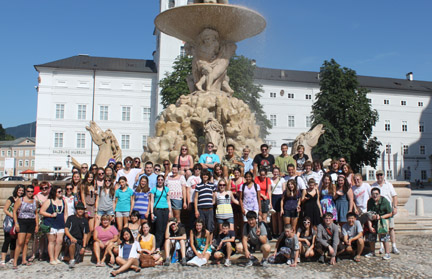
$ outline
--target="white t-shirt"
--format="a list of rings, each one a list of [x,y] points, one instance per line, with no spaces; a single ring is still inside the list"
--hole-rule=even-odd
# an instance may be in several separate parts
[[[320,183],[320,179],[318,175],[316,174],[318,173],[312,172],[308,174],[304,173],[301,176],[301,177],[305,183],[305,185],[308,185],[308,182],[312,177],[318,185]]]
[[[368,183],[363,182],[361,186],[352,185],[352,189],[356,206],[362,211],[360,212],[366,212],[367,210],[367,203],[370,197],[371,187]]]
[[[201,183],[201,177],[199,176],[195,176],[193,175],[189,177],[186,183],[186,187],[188,187],[190,192],[191,202],[194,202],[195,190],[196,186]]]
[[[297,176],[290,176],[288,175],[284,177],[285,181],[287,181],[291,179],[295,180],[297,183],[297,189],[301,191],[307,189],[307,187],[304,181],[301,176],[300,177],[299,175],[297,180],[296,178]]]
[[[380,190],[380,195],[386,198],[389,202],[392,207],[392,197],[397,196],[397,194],[392,184],[389,182],[385,180],[384,181],[384,182],[382,186],[380,186],[376,181],[373,185],[372,183],[372,188],[379,188]]]
[[[271,187],[272,195],[282,195],[283,193],[283,183],[285,183],[286,182],[284,178],[282,177],[280,177],[278,182],[276,185],[275,182],[272,178],[271,183]]]
[[[136,182],[137,175],[142,172],[142,169],[132,168],[132,170],[131,168],[127,174],[126,174],[124,169],[122,169],[117,172],[116,181],[117,183],[119,179],[119,178],[123,176],[125,176],[127,179],[127,183],[130,189],[131,187],[132,191]]]

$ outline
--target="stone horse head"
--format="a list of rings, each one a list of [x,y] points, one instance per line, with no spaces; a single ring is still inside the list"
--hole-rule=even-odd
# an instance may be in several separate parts
[[[293,148],[292,146],[291,154],[294,155],[297,151],[297,147],[302,144],[305,148],[304,154],[306,154],[312,161],[312,148],[316,146],[320,137],[325,131],[323,128],[323,124],[318,124],[312,129],[305,133],[302,133],[297,136],[293,143]]]
[[[103,131],[94,121],[90,121],[90,126],[86,126],[86,130],[90,132],[93,141],[99,148],[99,150],[95,160],[95,164],[96,164],[100,167],[105,167],[109,159],[112,158],[116,159],[116,161],[121,161],[122,153],[119,145],[117,140],[114,135],[110,129]]]

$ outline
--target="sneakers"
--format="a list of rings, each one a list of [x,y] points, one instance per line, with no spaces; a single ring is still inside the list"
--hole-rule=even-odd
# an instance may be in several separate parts
[[[388,254],[386,254],[383,256],[383,260],[390,260],[391,258],[390,254],[386,253]]]
[[[367,258],[375,257],[375,253],[371,252],[367,254],[364,256]]]
[[[320,263],[324,264],[325,263],[325,259],[324,255],[321,255],[318,261]]]
[[[5,261],[0,261],[0,267],[3,268],[4,268],[6,264],[5,265]]]
[[[245,265],[245,267],[249,267],[253,266],[253,261],[250,259]]]
[[[182,258],[181,263],[182,266],[186,266],[187,265],[187,261],[186,258]]]
[[[287,265],[291,265],[292,261],[291,263],[291,259],[288,259],[286,263]]]
[[[169,266],[171,262],[171,261],[170,257],[167,257],[164,264],[165,266]]]
[[[384,249],[382,246],[379,250],[379,254],[384,254]]]
[[[224,265],[227,267],[231,266],[231,263],[229,259],[226,259]]]
[[[268,264],[268,260],[264,259],[261,261],[261,265],[264,267],[268,267],[269,263]]]
[[[392,248],[392,253],[398,255],[400,254],[400,251],[395,247]]]
[[[300,257],[297,258],[297,263],[298,263],[302,262],[300,261]]]
[[[69,261],[69,268],[74,268],[75,266],[76,261],[73,259]]]

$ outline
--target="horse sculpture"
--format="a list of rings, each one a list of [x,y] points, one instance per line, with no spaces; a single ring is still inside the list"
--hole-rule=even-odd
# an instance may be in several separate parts
[[[118,142],[116,138],[110,129],[103,131],[94,121],[90,121],[90,126],[86,126],[86,130],[90,132],[93,141],[99,148],[99,150],[95,160],[95,164],[99,167],[105,167],[109,159],[113,158],[117,161],[122,161],[122,152]]]
[[[294,155],[297,151],[297,147],[302,144],[305,148],[304,153],[308,156],[311,161],[312,159],[312,148],[316,146],[320,137],[325,131],[323,128],[323,124],[318,124],[312,129],[305,133],[305,132],[299,134],[294,141],[293,144],[291,151],[291,155]]]

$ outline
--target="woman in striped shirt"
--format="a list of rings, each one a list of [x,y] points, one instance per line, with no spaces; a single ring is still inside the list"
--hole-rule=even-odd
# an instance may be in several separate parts
[[[134,195],[134,199],[135,201],[133,210],[139,212],[140,216],[140,223],[142,224],[146,222],[147,222],[148,218],[149,210],[148,206],[149,202],[149,196],[150,190],[147,176],[143,175],[140,179],[140,180],[136,189],[135,190]]]
[[[214,193],[213,198],[213,203],[216,204],[216,219],[218,223],[219,227],[219,231],[222,231],[222,225],[225,221],[229,222],[230,226],[230,230],[234,230],[234,218],[233,209],[231,203],[239,205],[239,201],[235,198],[230,190],[227,191],[228,185],[225,179],[220,179],[218,186],[218,191]]]

